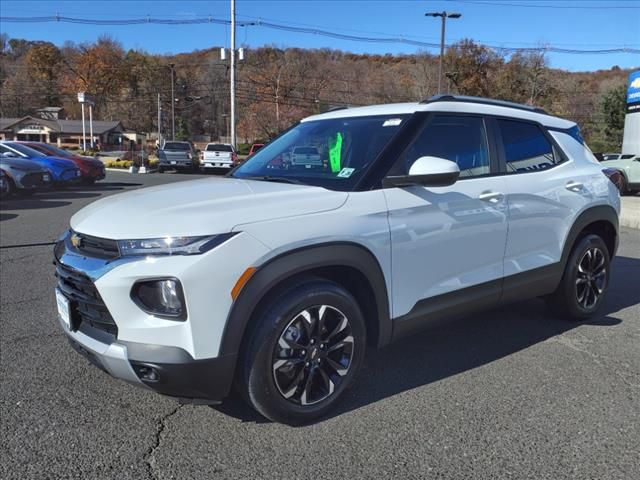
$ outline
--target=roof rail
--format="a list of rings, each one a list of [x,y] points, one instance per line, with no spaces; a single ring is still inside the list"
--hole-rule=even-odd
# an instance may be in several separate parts
[[[480,104],[505,107],[549,115],[543,108],[518,103],[494,99],[490,99],[481,97],[466,96],[446,94],[441,94],[439,95],[435,95],[427,99],[420,102],[420,104],[427,104],[439,102],[459,102]]]
[[[331,112],[341,110],[350,108],[347,106],[336,106],[328,109],[327,112]]]

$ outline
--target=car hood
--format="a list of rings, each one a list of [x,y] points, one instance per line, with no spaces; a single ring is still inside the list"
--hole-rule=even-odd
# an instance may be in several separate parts
[[[196,236],[231,232],[237,225],[315,213],[339,208],[347,199],[349,193],[332,191],[318,187],[226,178],[210,178],[181,182],[136,190],[98,200],[75,214],[71,220],[71,226],[75,231],[98,237],[114,239],[134,239],[170,236]]]
[[[606,160],[601,162],[601,165],[608,168],[623,168],[627,167],[630,163],[631,159],[618,159],[616,160]]]
[[[37,157],[31,158],[31,160],[40,164],[43,165],[56,168],[61,169],[77,168],[75,163],[71,160],[58,157],[47,156],[45,157]]]
[[[2,157],[0,160],[0,167],[7,169],[15,169],[19,171],[33,172],[40,171],[44,171],[43,167],[39,164],[33,161],[24,159]]]

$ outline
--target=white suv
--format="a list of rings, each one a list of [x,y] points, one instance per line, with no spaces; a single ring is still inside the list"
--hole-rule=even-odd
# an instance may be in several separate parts
[[[155,187],[101,199],[78,212],[55,247],[59,320],[73,347],[111,375],[187,402],[220,403],[234,384],[252,406],[272,420],[294,424],[312,421],[334,406],[352,382],[362,362],[367,344],[381,347],[434,321],[530,297],[543,297],[554,312],[568,319],[585,319],[602,305],[618,240],[619,194],[580,137],[576,124],[523,105],[466,97],[438,96],[424,102],[343,109],[309,117],[289,129],[224,178],[210,178]],[[281,160],[297,145],[313,145],[322,156],[323,169],[289,169]]]

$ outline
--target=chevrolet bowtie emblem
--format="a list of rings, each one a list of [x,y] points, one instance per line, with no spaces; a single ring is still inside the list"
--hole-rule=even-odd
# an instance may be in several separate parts
[[[81,245],[81,241],[82,243],[81,237],[77,234],[75,233],[71,235],[70,240],[72,244],[75,248],[79,248]]]

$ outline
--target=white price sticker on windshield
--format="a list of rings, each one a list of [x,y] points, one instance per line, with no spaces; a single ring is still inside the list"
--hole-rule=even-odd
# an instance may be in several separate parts
[[[393,126],[397,126],[401,124],[402,120],[403,119],[397,118],[393,119],[389,119],[387,120],[383,123],[383,127]]]
[[[355,168],[349,168],[345,167],[338,173],[337,177],[342,178],[348,178],[352,175],[355,170]]]

